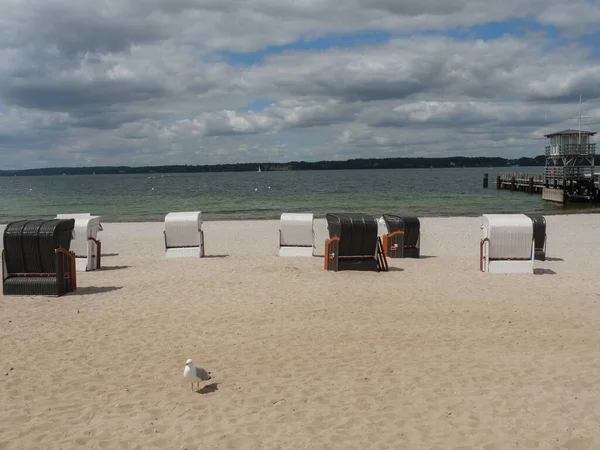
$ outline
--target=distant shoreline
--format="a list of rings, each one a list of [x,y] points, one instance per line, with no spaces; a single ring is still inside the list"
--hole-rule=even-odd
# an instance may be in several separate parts
[[[60,167],[12,170],[0,170],[0,176],[47,176],[54,175],[149,174],[186,173],[254,172],[260,172],[275,171],[337,170],[394,169],[416,169],[466,167],[471,168],[545,166],[545,157],[541,155],[533,158],[523,157],[516,159],[512,159],[497,157],[458,157],[436,158],[386,158],[354,159],[342,161],[335,161],[301,162],[293,161],[285,163],[247,163],[204,165],[170,165],[133,167],[127,166]],[[600,164],[600,156],[596,156],[596,164]]]

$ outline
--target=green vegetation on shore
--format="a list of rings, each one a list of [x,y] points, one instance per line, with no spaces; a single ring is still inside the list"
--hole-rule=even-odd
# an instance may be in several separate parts
[[[436,158],[386,158],[380,159],[372,158],[352,159],[344,161],[293,162],[281,163],[248,163],[205,165],[176,165],[135,167],[123,166],[68,167],[15,170],[0,170],[0,176],[29,176],[52,175],[115,174],[179,173],[218,172],[240,172],[257,171],[259,164],[262,171],[326,170],[390,169],[430,168],[473,167],[545,166],[545,157],[540,155],[534,158],[523,157],[516,159],[509,159],[498,157],[458,157]],[[600,164],[600,158],[596,155],[596,164]]]

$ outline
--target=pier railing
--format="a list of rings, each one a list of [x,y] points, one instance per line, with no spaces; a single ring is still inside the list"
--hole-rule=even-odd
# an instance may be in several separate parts
[[[579,155],[584,156],[588,156],[595,155],[596,143],[591,143],[589,144],[579,144],[549,145],[545,147],[545,156],[575,156]]]
[[[541,192],[545,183],[543,174],[529,174],[518,172],[506,172],[497,176],[496,183],[496,187],[499,189],[506,189],[524,191],[531,193]]]
[[[530,174],[518,172],[506,172],[501,174],[500,175],[500,180],[504,182],[510,182],[514,178],[516,182],[520,182],[524,183],[525,182],[529,183],[529,179],[533,179],[534,183],[544,183],[544,174]]]
[[[544,176],[548,179],[558,179],[575,180],[590,179],[594,173],[594,167],[590,166],[547,166],[544,170]]]

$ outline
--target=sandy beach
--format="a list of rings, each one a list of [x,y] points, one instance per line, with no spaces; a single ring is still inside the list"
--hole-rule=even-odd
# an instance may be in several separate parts
[[[103,270],[78,274],[78,291],[62,297],[0,297],[0,449],[387,449],[488,450],[515,449],[598,450],[600,442],[600,215],[547,216],[548,261],[535,261],[535,275],[503,275],[479,273],[480,218],[421,218],[421,259],[389,259],[390,272],[324,272],[322,258],[278,258],[278,221],[205,222],[206,258],[166,259],[163,250],[162,223],[103,223]],[[188,357],[214,374],[199,392],[193,392],[181,376]],[[325,220],[316,220],[316,235],[321,248],[326,235]]]

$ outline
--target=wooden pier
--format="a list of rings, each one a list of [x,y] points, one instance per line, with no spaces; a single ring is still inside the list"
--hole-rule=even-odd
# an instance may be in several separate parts
[[[531,194],[536,193],[542,193],[544,187],[545,187],[543,174],[536,174],[534,175],[517,172],[509,172],[500,174],[496,178],[496,185],[497,189],[508,189],[514,191],[523,191]],[[484,180],[486,175],[485,173]]]
[[[549,144],[545,148],[545,162],[544,173],[534,175],[517,172],[508,172],[500,174],[496,179],[496,189],[508,189],[512,191],[522,191],[530,193],[542,193],[542,199],[562,203],[574,201],[584,201],[591,202],[600,201],[599,177],[595,172],[595,154],[596,144],[592,143],[591,139],[597,132],[568,129],[562,131],[545,135],[549,140]],[[488,188],[488,174],[486,173],[483,180],[483,187]]]
[[[595,175],[594,182],[590,184],[597,187],[590,190],[586,190],[580,193],[572,187],[577,187],[577,182],[570,182],[563,184],[556,178],[550,180],[546,178],[544,174],[530,174],[518,172],[506,172],[496,176],[496,188],[501,189],[524,192],[531,194],[543,194],[541,199],[561,203],[568,201],[600,201],[600,191],[598,188],[600,181],[598,174]],[[483,187],[488,188],[488,174],[486,172],[483,179]]]

